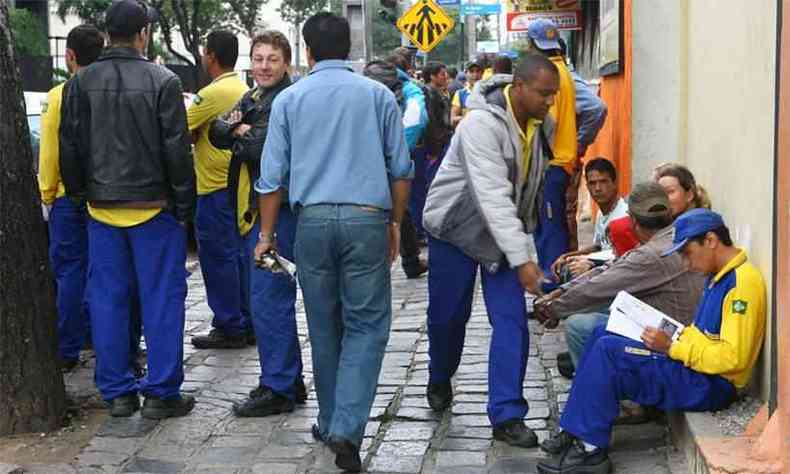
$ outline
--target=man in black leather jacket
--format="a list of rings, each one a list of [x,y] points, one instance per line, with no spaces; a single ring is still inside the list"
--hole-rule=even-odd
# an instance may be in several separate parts
[[[292,50],[286,37],[278,31],[265,31],[254,38],[251,47],[252,74],[258,87],[248,91],[230,113],[213,123],[208,136],[215,147],[233,150],[228,177],[228,185],[232,206],[236,208],[239,231],[246,243],[247,280],[250,292],[250,310],[260,358],[261,372],[259,385],[244,402],[235,404],[233,408],[235,415],[243,417],[259,417],[292,411],[296,403],[305,403],[306,391],[302,377],[302,363],[295,316],[296,282],[288,276],[252,267],[253,253],[259,233],[257,197],[252,185],[259,177],[263,148],[267,134],[271,107],[277,95],[292,83],[288,73]],[[278,244],[277,253],[294,262],[294,244],[296,228],[296,219],[285,195],[276,228]]]
[[[187,415],[194,406],[194,398],[179,393],[183,377],[183,339],[186,291],[186,222],[191,220],[195,203],[195,179],[180,80],[166,69],[149,62],[143,57],[155,12],[139,1],[121,0],[108,7],[105,18],[110,47],[98,60],[75,75],[65,87],[60,134],[60,166],[67,195],[87,199],[91,219],[88,225],[90,272],[87,291],[97,362],[95,380],[102,397],[111,404],[111,416],[131,416],[139,407],[138,391],[146,396],[141,415],[153,419]],[[129,315],[138,296],[148,352],[148,376],[139,382],[129,369]]]

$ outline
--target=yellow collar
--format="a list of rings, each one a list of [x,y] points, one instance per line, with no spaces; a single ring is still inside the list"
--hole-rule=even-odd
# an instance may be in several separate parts
[[[728,262],[714,277],[711,283],[716,283],[724,277],[728,273],[734,269],[738,267],[747,261],[747,256],[744,249],[739,249],[739,253]]]
[[[526,129],[522,130],[516,117],[513,109],[509,93],[511,89],[512,85],[510,84],[504,88],[503,93],[505,97],[508,112],[511,117],[518,126],[521,135],[526,141]],[[527,129],[531,126],[539,126],[543,121],[531,118],[527,121]]]
[[[238,74],[234,71],[230,71],[222,74],[213,80],[212,83],[214,83],[231,76],[235,76]]]

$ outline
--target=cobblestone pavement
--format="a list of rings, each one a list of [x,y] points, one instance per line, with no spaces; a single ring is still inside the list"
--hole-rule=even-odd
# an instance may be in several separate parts
[[[258,384],[259,366],[257,353],[254,347],[240,350],[195,350],[189,343],[189,337],[209,330],[211,317],[199,270],[190,276],[185,345],[186,371],[185,392],[196,394],[198,403],[193,413],[184,418],[155,422],[142,419],[138,414],[128,419],[108,419],[91,442],[70,465],[79,473],[123,472],[128,473],[264,473],[281,474],[338,472],[328,449],[313,441],[309,432],[318,410],[313,390],[306,405],[289,414],[264,418],[234,418],[230,404],[241,399]],[[469,322],[462,364],[455,379],[455,400],[452,410],[438,416],[430,410],[424,396],[428,373],[428,345],[426,331],[427,279],[407,280],[399,269],[393,273],[393,325],[374,404],[362,449],[367,471],[379,473],[514,473],[535,472],[534,464],[543,456],[539,449],[518,449],[493,440],[485,409],[487,386],[487,359],[490,331],[481,295],[476,295],[473,316]],[[561,331],[545,331],[531,321],[532,343],[524,392],[531,406],[525,422],[536,430],[541,440],[549,435],[567,399],[570,383],[556,373],[556,353],[565,349]],[[666,448],[666,428],[661,424],[618,427],[612,455],[617,473],[670,473],[671,450]],[[307,386],[312,386],[310,349],[301,298],[297,306]]]

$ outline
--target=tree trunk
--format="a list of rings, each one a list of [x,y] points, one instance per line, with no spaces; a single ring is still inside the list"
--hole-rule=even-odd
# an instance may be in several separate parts
[[[295,47],[294,53],[295,63],[295,69],[300,71],[301,62],[301,23],[298,22],[294,24],[295,28],[295,41],[294,39]]]
[[[63,380],[56,361],[56,314],[53,285],[47,259],[46,228],[41,216],[36,182],[33,170],[33,160],[20,80],[9,24],[7,1],[0,1],[0,118],[0,231],[0,435],[28,432],[52,431],[61,425],[65,408],[65,397]]]

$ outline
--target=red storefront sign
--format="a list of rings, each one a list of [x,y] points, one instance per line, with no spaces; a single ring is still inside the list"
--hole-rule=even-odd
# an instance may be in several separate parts
[[[507,30],[512,32],[527,31],[529,24],[533,21],[539,18],[545,18],[554,22],[560,30],[582,30],[581,11],[577,10],[571,11],[524,12],[512,13],[507,13]]]

